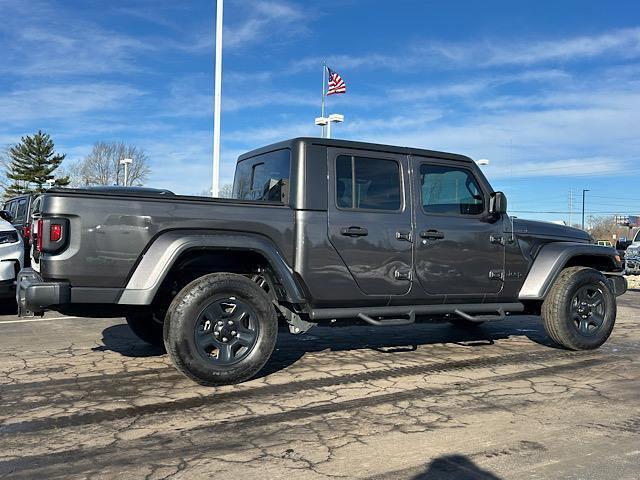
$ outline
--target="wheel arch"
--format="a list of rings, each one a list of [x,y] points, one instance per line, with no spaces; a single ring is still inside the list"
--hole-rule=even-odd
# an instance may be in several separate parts
[[[525,280],[519,293],[519,299],[525,301],[544,300],[551,287],[558,277],[561,271],[568,267],[579,266],[590,267],[603,272],[615,272],[621,270],[621,266],[616,260],[617,253],[614,249],[593,244],[566,242],[554,242],[543,246],[534,260]]]
[[[151,305],[164,282],[172,273],[186,265],[194,266],[201,261],[200,270],[203,274],[227,271],[238,273],[245,273],[243,266],[260,264],[268,267],[273,279],[281,288],[276,289],[277,299],[293,303],[304,303],[305,299],[294,273],[273,243],[267,238],[253,234],[212,231],[172,231],[163,234],[156,238],[146,251],[132,273],[127,284],[118,301],[119,304],[134,305]]]

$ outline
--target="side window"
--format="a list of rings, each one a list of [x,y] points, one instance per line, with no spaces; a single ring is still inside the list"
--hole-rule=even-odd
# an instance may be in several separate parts
[[[284,201],[288,194],[290,170],[290,149],[282,149],[242,160],[237,164],[233,188],[232,198],[244,200],[269,201]]]
[[[12,214],[13,217],[15,217],[15,215],[16,201],[11,201],[6,204],[5,205],[4,209]]]
[[[397,161],[377,158],[357,157],[345,155],[339,155],[336,160],[336,203],[339,208],[384,210],[391,211],[401,210],[402,202],[402,197],[399,165]]]
[[[23,198],[17,201],[17,208],[14,222],[24,222],[26,221],[27,213],[27,199]]]
[[[422,203],[425,213],[460,215],[476,215],[484,212],[484,198],[482,192],[470,171],[460,168],[437,165],[421,164],[420,169],[422,196]]]

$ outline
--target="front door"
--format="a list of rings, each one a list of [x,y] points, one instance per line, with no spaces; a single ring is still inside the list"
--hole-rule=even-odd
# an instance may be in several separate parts
[[[411,284],[412,256],[411,208],[408,169],[408,161],[406,156],[374,152],[334,149],[328,149],[329,185],[328,218],[328,229],[330,241],[344,262],[360,289],[367,295],[402,295],[409,291]]]
[[[415,266],[418,280],[428,294],[467,295],[474,296],[499,293],[503,288],[505,250],[503,236],[502,218],[492,218],[488,213],[490,191],[488,185],[474,173],[475,166],[435,158],[413,157],[414,196],[416,217]]]

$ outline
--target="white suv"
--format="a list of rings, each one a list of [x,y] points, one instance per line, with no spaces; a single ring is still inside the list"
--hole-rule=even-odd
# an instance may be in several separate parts
[[[0,296],[2,299],[15,297],[15,282],[17,274],[23,266],[24,262],[24,244],[20,235],[10,222],[6,219],[5,215],[0,214]]]

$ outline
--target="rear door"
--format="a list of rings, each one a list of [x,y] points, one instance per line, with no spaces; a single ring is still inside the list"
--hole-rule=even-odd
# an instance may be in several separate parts
[[[335,149],[328,149],[329,192],[328,211],[328,234],[332,244],[348,268],[362,292],[368,295],[401,295],[408,292],[411,285],[412,251],[410,187],[408,173],[408,161],[406,156],[376,152]]]
[[[416,223],[415,266],[418,280],[428,294],[466,295],[479,296],[498,293],[502,290],[504,275],[504,258],[505,252],[502,219],[493,219],[488,214],[490,190],[483,180],[475,176],[471,165],[433,158],[413,157]]]

